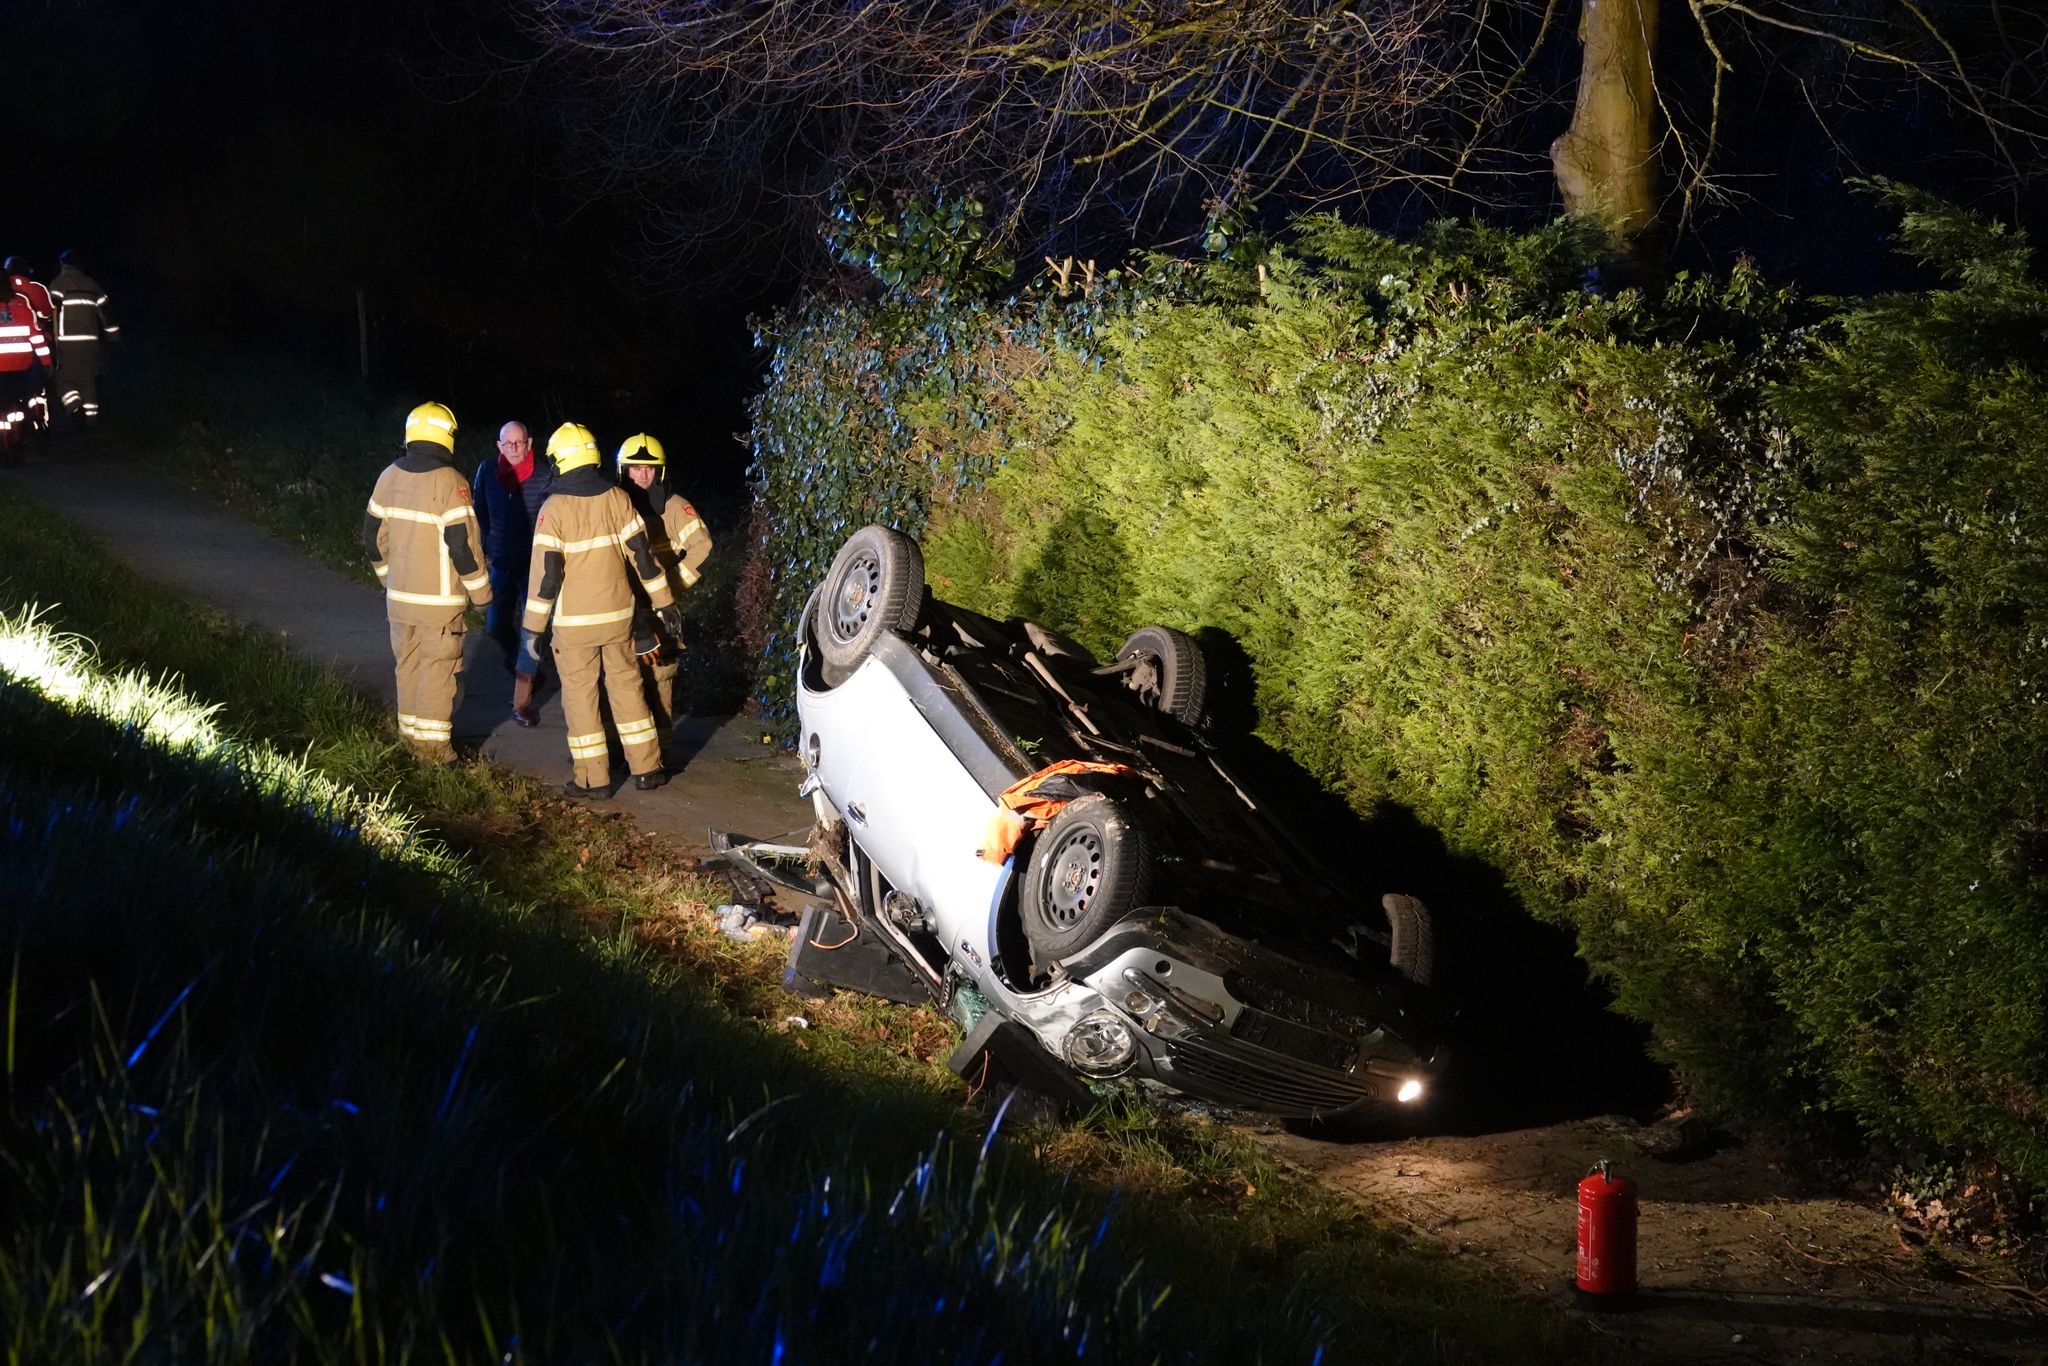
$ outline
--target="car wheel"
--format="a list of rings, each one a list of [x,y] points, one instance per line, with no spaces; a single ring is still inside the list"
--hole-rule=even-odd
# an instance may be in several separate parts
[[[1433,924],[1427,905],[1417,898],[1397,893],[1383,895],[1382,905],[1389,921],[1391,932],[1389,962],[1403,977],[1419,986],[1430,986],[1434,972],[1434,951]]]
[[[1141,629],[1130,636],[1116,654],[1118,663],[1135,662],[1135,667],[1124,675],[1125,680],[1148,704],[1191,727],[1201,725],[1207,712],[1208,671],[1202,647],[1188,634],[1158,624]]]
[[[816,597],[812,624],[826,683],[836,686],[850,676],[885,630],[915,631],[924,614],[926,595],[922,554],[915,541],[889,528],[873,525],[859,529],[842,545]]]
[[[1145,904],[1150,892],[1152,857],[1146,833],[1107,796],[1098,793],[1084,796],[1065,805],[1038,836],[1028,862],[1022,893],[1021,916],[1035,960],[1046,965],[1086,946],[1130,911]]]

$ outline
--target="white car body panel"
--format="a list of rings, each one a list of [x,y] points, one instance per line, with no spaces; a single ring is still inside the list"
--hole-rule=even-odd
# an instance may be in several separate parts
[[[860,845],[892,886],[916,898],[951,952],[973,945],[973,959],[983,960],[991,905],[1006,873],[977,854],[997,807],[923,717],[883,664],[870,658],[844,683],[826,692],[804,692],[805,730],[831,734],[831,743],[822,745],[816,771],[842,817],[854,825]],[[978,977],[986,975],[986,962],[972,962]]]

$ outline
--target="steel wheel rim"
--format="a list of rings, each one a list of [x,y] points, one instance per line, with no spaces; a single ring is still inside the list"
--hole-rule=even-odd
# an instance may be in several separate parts
[[[1103,844],[1099,833],[1089,829],[1070,831],[1052,852],[1045,887],[1044,908],[1048,921],[1063,928],[1071,928],[1079,922],[1100,888],[1103,871]]]
[[[850,643],[858,637],[872,615],[881,587],[882,576],[879,558],[871,554],[861,554],[848,563],[833,596],[832,628],[835,639],[842,643]]]

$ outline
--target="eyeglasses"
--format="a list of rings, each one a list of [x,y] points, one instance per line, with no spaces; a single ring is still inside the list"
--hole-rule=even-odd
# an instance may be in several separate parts
[[[502,447],[530,447],[532,443],[530,438],[521,438],[523,439],[509,440],[501,439],[497,444]]]

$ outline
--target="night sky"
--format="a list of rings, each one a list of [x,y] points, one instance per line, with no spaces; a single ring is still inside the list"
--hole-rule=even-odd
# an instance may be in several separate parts
[[[742,397],[756,366],[745,317],[776,300],[773,281],[691,275],[652,283],[643,207],[627,194],[601,194],[579,168],[510,6],[475,0],[382,0],[291,7],[248,0],[41,0],[10,6],[9,51],[39,54],[0,86],[13,188],[0,219],[1,250],[49,263],[60,249],[78,250],[130,319],[158,337],[200,336],[355,369],[357,289],[374,314],[373,378],[404,396],[444,396],[466,414],[526,413],[537,426],[575,417],[609,432],[625,424],[694,433],[737,478]]]

